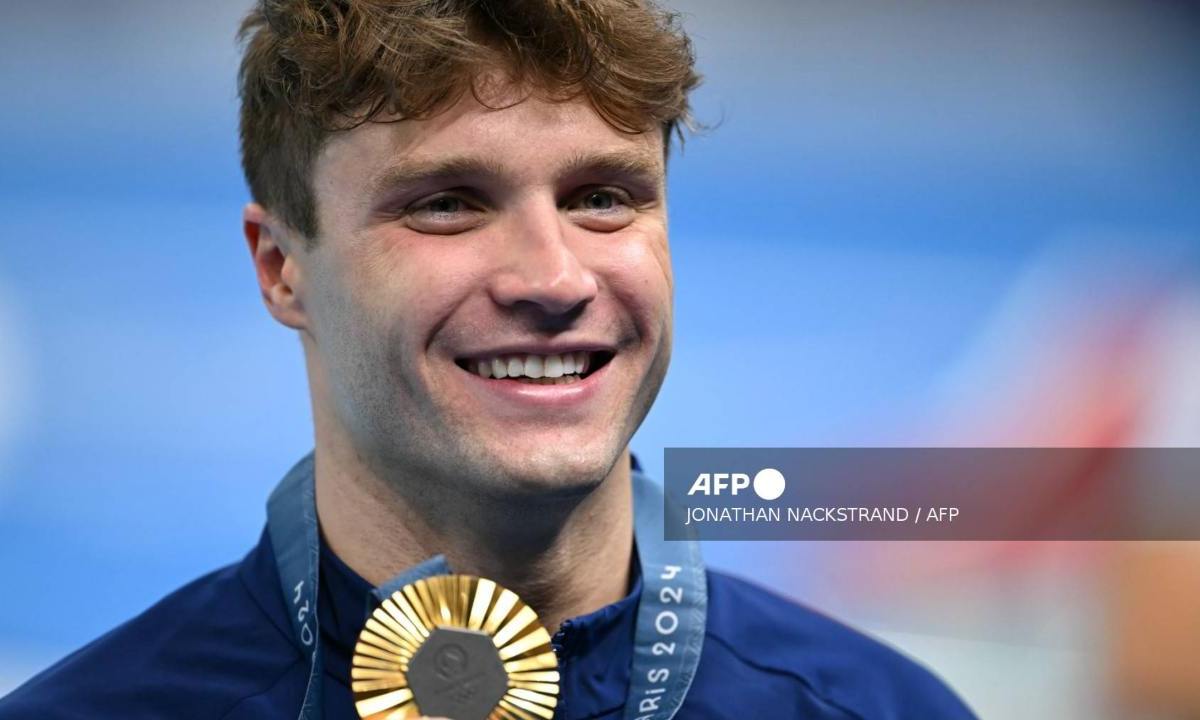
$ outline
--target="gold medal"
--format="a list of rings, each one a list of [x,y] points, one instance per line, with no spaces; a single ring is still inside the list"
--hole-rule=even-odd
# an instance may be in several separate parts
[[[376,608],[358,637],[351,668],[352,688],[359,717],[371,720],[396,720],[421,716],[444,717],[454,720],[551,720],[557,703],[559,675],[550,636],[533,611],[513,593],[490,580],[466,575],[440,575],[416,581],[398,590]]]

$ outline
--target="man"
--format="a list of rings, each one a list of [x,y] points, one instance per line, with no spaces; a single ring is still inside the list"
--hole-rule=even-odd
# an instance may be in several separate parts
[[[672,278],[667,243],[665,165],[671,134],[688,121],[688,93],[697,83],[689,42],[670,17],[642,0],[263,0],[243,25],[247,45],[241,72],[243,161],[254,200],[244,211],[244,227],[264,303],[274,318],[299,333],[307,362],[316,449],[290,472],[270,500],[267,532],[243,561],[189,584],[132,621],[65,659],[0,702],[0,718],[352,718],[365,709],[352,694],[367,613],[390,591],[417,579],[450,572],[486,578],[516,593],[555,636],[555,718],[966,718],[971,712],[931,674],[877,642],[738,579],[703,569],[693,544],[662,541],[662,499],[640,473],[627,444],[648,411],[666,373],[671,348]],[[510,708],[495,717],[550,717],[547,709],[519,712]]]

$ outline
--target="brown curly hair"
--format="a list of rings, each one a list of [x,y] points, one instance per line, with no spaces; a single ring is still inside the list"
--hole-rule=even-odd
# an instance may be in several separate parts
[[[584,96],[608,124],[624,132],[639,133],[659,125],[668,146],[671,135],[693,127],[687,95],[699,84],[691,42],[679,25],[678,16],[661,9],[651,0],[260,0],[241,25],[239,36],[245,47],[239,75],[241,150],[244,170],[253,198],[312,241],[318,233],[316,210],[309,177],[313,163],[327,135],[371,121],[427,118],[452,105],[468,90],[479,97],[477,83],[486,70],[500,68],[514,81],[558,101]]]

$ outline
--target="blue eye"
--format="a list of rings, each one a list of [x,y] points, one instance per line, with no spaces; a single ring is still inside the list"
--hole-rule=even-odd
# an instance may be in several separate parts
[[[607,210],[612,208],[616,203],[616,199],[612,193],[605,191],[597,191],[588,194],[583,200],[583,205],[586,209],[593,210]]]
[[[455,194],[449,194],[431,197],[413,204],[401,215],[409,227],[422,233],[444,235],[464,232],[479,226],[486,218],[486,210],[477,203]]]
[[[581,210],[587,212],[607,213],[632,208],[633,202],[625,191],[615,188],[601,188],[590,190],[578,196],[571,206],[572,209]]]
[[[628,226],[636,219],[638,212],[636,203],[627,191],[618,187],[605,186],[584,189],[575,196],[568,207],[568,212],[579,226],[597,232],[612,232]]]
[[[463,203],[460,199],[453,197],[442,197],[433,199],[425,205],[423,209],[434,214],[451,214],[463,210]]]

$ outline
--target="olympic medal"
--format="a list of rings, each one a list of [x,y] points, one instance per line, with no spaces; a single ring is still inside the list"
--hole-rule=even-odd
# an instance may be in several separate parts
[[[464,720],[551,720],[558,700],[559,675],[551,638],[534,611],[510,591],[487,579],[464,575],[442,575],[419,580],[396,591],[373,612],[359,636],[352,661],[351,684],[359,717],[369,720],[396,720],[425,716]]]

